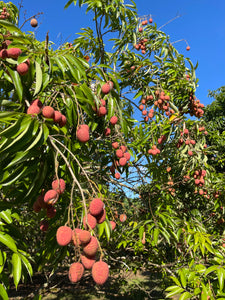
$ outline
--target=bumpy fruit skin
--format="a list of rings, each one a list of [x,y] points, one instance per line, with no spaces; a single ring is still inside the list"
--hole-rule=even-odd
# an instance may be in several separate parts
[[[113,125],[117,124],[118,120],[118,117],[116,116],[112,116],[110,120],[110,123]]]
[[[89,209],[91,214],[91,215],[95,216],[99,215],[102,211],[104,206],[104,204],[102,200],[98,198],[95,198],[91,201]]]
[[[111,129],[110,128],[106,128],[104,132],[105,136],[109,136],[111,133]]]
[[[97,112],[97,115],[101,117],[106,115],[107,114],[107,110],[105,106],[100,106]]]
[[[80,125],[77,131],[76,136],[79,141],[83,143],[84,143],[88,142],[90,137],[89,134],[89,126],[88,128],[87,130],[87,127],[83,127],[86,126],[87,126],[89,125]]]
[[[116,179],[120,179],[120,174],[119,173],[115,173],[115,175],[114,175]]]
[[[41,109],[36,105],[30,105],[30,106],[27,110],[27,114],[32,114],[30,115],[34,116],[40,113],[41,111]]]
[[[54,114],[55,112],[53,108],[49,106],[45,106],[42,110],[42,115],[46,118],[52,119],[54,118]]]
[[[118,142],[113,142],[112,145],[113,148],[116,149],[120,146],[119,145]]]
[[[83,229],[75,228],[73,232],[72,233],[72,239],[75,246],[80,245],[81,245],[81,242],[79,238],[80,234],[82,230]]]
[[[109,221],[111,225],[113,231],[115,229],[116,225],[117,224],[113,221]]]
[[[6,49],[2,49],[0,52],[0,58],[4,59],[8,58],[8,53]]]
[[[89,231],[85,230],[81,230],[79,233],[79,239],[81,243],[81,244],[85,244],[89,243],[91,239],[91,235]]]
[[[22,53],[21,49],[19,48],[11,48],[7,50],[7,53],[9,58],[17,59]]]
[[[64,180],[62,179],[58,179],[60,180],[54,180],[52,183],[52,189],[54,190],[59,194],[60,194],[64,193],[66,186],[66,184]]]
[[[120,220],[121,222],[125,222],[127,218],[126,214],[121,214],[120,216]]]
[[[83,248],[83,252],[84,250],[85,255],[90,256],[95,256],[97,252],[98,248],[98,243],[97,239],[93,236],[92,235],[89,243],[87,243]]]
[[[34,18],[32,18],[30,22],[30,25],[33,27],[37,27],[38,23],[36,19]]]
[[[114,84],[111,80],[107,82],[110,86],[110,90],[112,90],[114,86]]]
[[[124,152],[122,153],[125,153],[127,149],[127,147],[123,145],[121,147],[120,145],[120,149]]]
[[[66,226],[60,226],[57,230],[56,234],[56,238],[57,242],[60,246],[64,246],[68,245],[71,242],[72,238],[72,229],[70,227]]]
[[[127,159],[124,157],[123,157],[119,159],[119,162],[120,166],[125,166],[127,163]]]
[[[62,119],[62,116],[61,112],[57,111],[55,111],[54,114],[54,118],[53,119],[55,123],[59,123],[59,125]]]
[[[75,283],[79,281],[82,277],[84,272],[84,268],[82,264],[78,262],[74,263],[72,263],[69,269],[69,280],[73,283]]]
[[[106,212],[104,208],[100,214],[96,216],[97,223],[100,224],[104,222],[106,218]]]
[[[64,115],[62,115],[61,120],[59,124],[60,127],[62,127],[66,125],[67,119]]]
[[[40,223],[40,230],[44,232],[48,230],[49,226],[49,224],[47,220],[42,220]]]
[[[82,255],[80,256],[81,260],[82,263],[86,270],[87,269],[91,269],[94,264],[96,261],[96,257],[94,256],[90,257],[92,256],[89,257],[84,255]]]
[[[29,70],[29,66],[24,62],[25,63],[22,63],[18,65],[17,65],[16,69],[19,75],[23,76],[27,74]]]
[[[124,155],[124,156],[127,160],[128,162],[130,160],[131,156],[129,152],[125,152]]]
[[[49,204],[53,204],[57,202],[59,195],[55,190],[51,189],[52,190],[48,190],[44,196],[44,202]]]
[[[106,83],[101,86],[101,90],[103,94],[108,94],[110,92],[111,88],[110,84],[108,83]]]
[[[40,108],[44,107],[43,106],[42,102],[38,99],[36,99],[32,101],[31,104],[31,105],[38,106]]]
[[[87,214],[87,221],[89,225],[91,228],[92,229],[94,229],[97,224],[97,221],[95,217],[90,214]],[[84,227],[87,228],[85,227],[89,228],[86,224],[86,216],[84,216],[83,221]]]
[[[119,158],[122,158],[123,156],[123,151],[120,149],[119,148],[116,152],[116,156]]]
[[[103,261],[99,261],[95,263],[94,264],[92,268],[92,275],[93,279],[97,284],[102,285],[107,281],[109,274],[109,269],[108,265],[104,262]]]

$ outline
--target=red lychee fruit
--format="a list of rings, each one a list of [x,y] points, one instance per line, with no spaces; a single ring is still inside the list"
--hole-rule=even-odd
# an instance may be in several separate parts
[[[120,216],[120,220],[121,222],[125,222],[127,218],[126,214],[121,214]]]
[[[77,228],[76,227],[72,233],[72,239],[75,246],[80,245],[81,245],[81,242],[79,238],[80,234],[82,230],[83,229]]]
[[[116,179],[120,179],[120,173],[116,172],[118,173],[114,173],[116,174],[114,175]]]
[[[120,149],[119,148],[116,152],[116,156],[119,158],[122,158],[123,156],[123,151]]]
[[[30,25],[33,27],[37,27],[38,23],[36,19],[34,18],[32,18],[30,22]]]
[[[2,49],[0,52],[0,58],[4,59],[8,58],[8,53],[6,49]]]
[[[77,263],[72,263],[69,269],[69,280],[73,283],[75,283],[79,281],[82,277],[84,272],[84,268],[82,264],[79,262],[75,262]]]
[[[190,149],[188,152],[189,157],[190,156],[194,155],[193,154],[193,153]]]
[[[64,180],[62,179],[58,179],[60,180],[54,180],[52,183],[52,188],[53,190],[57,191],[58,194],[60,194],[64,193],[66,186],[66,184]]]
[[[38,106],[40,108],[44,107],[43,106],[42,102],[38,99],[36,99],[32,101],[31,104],[31,105]]]
[[[109,136],[111,133],[111,129],[110,128],[106,128],[104,132],[105,136]]]
[[[88,125],[83,124],[85,125],[80,125],[78,129],[76,134],[77,138],[80,142],[84,143],[88,142],[90,137],[89,134],[89,128],[88,126],[88,130],[86,126]]]
[[[56,214],[56,208],[52,205],[48,205],[46,212],[46,216],[49,218],[54,218]]]
[[[21,64],[17,65],[16,69],[19,75],[23,76],[27,74],[29,70],[29,66],[24,62],[25,63],[19,63]]]
[[[41,208],[38,202],[36,200],[33,204],[33,209],[35,213],[36,211],[36,213],[40,212]]]
[[[113,221],[109,221],[111,225],[113,231],[115,229],[116,225],[117,224]]]
[[[125,166],[127,163],[127,159],[124,157],[123,157],[119,159],[119,162],[120,166]]]
[[[187,46],[186,49],[188,52],[190,50],[190,46]]]
[[[65,246],[69,244],[71,242],[72,238],[72,232],[73,232],[71,228],[67,226],[60,226],[57,230],[56,234],[56,238],[57,242],[60,246]]]
[[[96,216],[97,223],[100,224],[104,222],[106,218],[106,212],[104,208],[100,214]]]
[[[85,255],[89,256],[93,256],[96,255],[98,248],[99,244],[98,246],[98,242],[97,239],[93,236],[91,236],[90,242],[85,245],[84,244],[83,250],[85,254]]]
[[[40,223],[40,230],[44,232],[48,230],[49,226],[49,224],[47,220],[42,220]]]
[[[21,49],[17,48],[11,48],[7,50],[8,57],[10,58],[17,59],[22,53]]]
[[[153,19],[151,17],[149,20],[149,23],[152,23],[153,21]]]
[[[110,119],[110,123],[113,125],[117,124],[118,120],[118,117],[116,116],[112,116]]]
[[[87,269],[91,269],[93,265],[96,261],[96,257],[94,256],[90,257],[83,255],[80,256],[81,260],[82,263],[86,270]]]
[[[110,84],[108,83],[106,83],[101,86],[101,90],[103,94],[108,94],[110,92],[111,88]]]
[[[189,132],[189,130],[188,129],[184,129],[184,134],[188,134]]]
[[[48,204],[44,202],[44,197],[45,196],[42,195],[38,196],[38,198],[36,200],[41,208],[46,209],[48,206]]]
[[[102,261],[97,261],[99,262],[95,262],[92,268],[92,275],[93,279],[97,284],[102,285],[107,281],[109,274],[109,267],[106,263]]]
[[[128,162],[130,160],[131,156],[129,152],[125,152],[124,155],[124,156],[127,160]]]
[[[95,216],[99,215],[102,211],[104,206],[104,204],[102,200],[98,198],[94,198],[91,202],[90,205],[89,210],[91,214],[91,215]]]
[[[81,244],[85,244],[89,243],[91,239],[91,235],[89,231],[85,230],[80,230],[78,234],[79,234],[79,239],[81,243]]]
[[[107,81],[107,82],[110,86],[110,90],[112,90],[114,86],[114,83],[110,80],[111,81]]]
[[[54,114],[55,112],[53,108],[49,106],[45,106],[42,110],[42,115],[46,118],[52,119],[54,118]]]
[[[104,106],[106,106],[106,101],[103,99],[99,100],[101,101],[101,105]]]
[[[62,114],[61,120],[59,124],[60,127],[66,126],[65,125],[67,121],[66,117],[63,115]]]
[[[116,149],[120,146],[119,145],[118,142],[113,142],[112,145],[113,148]]]
[[[55,110],[53,119],[55,123],[59,123],[59,125],[62,119],[62,115],[61,112],[57,111],[56,112]]]
[[[28,109],[27,110],[27,114],[31,114],[33,117],[41,112],[41,109],[36,105],[30,105]]]
[[[87,221],[89,225],[91,228],[92,229],[94,229],[97,224],[97,221],[95,217],[90,214],[87,214]],[[84,216],[83,221],[84,227],[87,228],[85,227],[89,228],[90,227],[86,226],[86,216]]]
[[[143,28],[141,27],[137,30],[141,33],[143,30]]]
[[[55,204],[57,202],[59,195],[55,190],[51,189],[52,190],[49,190],[45,193],[44,198],[44,202],[50,204]]]
[[[97,112],[97,115],[101,117],[101,116],[105,116],[107,114],[107,110],[105,106],[100,106]]]
[[[121,144],[120,148],[123,152],[124,154],[126,152],[127,148],[126,146],[122,145]]]

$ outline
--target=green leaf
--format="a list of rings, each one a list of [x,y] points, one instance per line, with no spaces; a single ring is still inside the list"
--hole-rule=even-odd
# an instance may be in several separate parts
[[[1,283],[0,286],[0,297],[4,300],[8,300],[9,299],[8,296],[7,292],[3,285]]]
[[[10,235],[6,234],[3,234],[1,231],[0,234],[0,243],[4,244],[6,246],[14,252],[18,251],[17,250],[17,247],[13,239]]]
[[[0,21],[0,26],[2,26],[6,28],[10,33],[12,32],[16,32],[20,34],[21,35],[23,35],[22,31],[17,27],[10,22],[9,21],[1,20]]]
[[[221,266],[221,268],[217,270],[217,272],[219,284],[220,291],[222,291],[224,286],[224,270],[222,268]]]
[[[192,295],[188,292],[184,292],[180,297],[179,300],[191,299]]]
[[[210,273],[218,270],[219,266],[217,265],[212,265],[214,266],[209,267],[206,271],[204,275],[206,276]]]
[[[172,286],[168,287],[165,291],[169,291],[171,292],[167,294],[166,297],[167,298],[169,298],[175,295],[179,294],[184,291],[184,289],[178,286]]]
[[[186,280],[185,273],[183,269],[180,269],[179,272],[181,283],[184,288],[185,288],[187,283]]]
[[[30,277],[32,277],[33,273],[33,271],[32,267],[30,263],[26,257],[20,253],[17,254],[20,256],[20,257],[23,263],[27,270]]]
[[[9,209],[8,210],[2,211],[0,213],[0,219],[2,218],[5,222],[9,224],[12,223],[11,212]]]
[[[18,285],[18,284],[21,278],[21,274],[22,268],[21,259],[18,253],[13,253],[12,258],[12,268],[13,266],[12,271],[13,275],[14,283],[16,287],[16,290]]]
[[[36,84],[34,94],[33,96],[37,95],[40,91],[42,86],[42,70],[40,64],[36,61],[35,60],[36,76]]]
[[[108,242],[110,240],[111,232],[111,224],[110,226],[109,222],[105,221],[104,223],[103,221],[105,228],[106,235]]]
[[[159,232],[159,228],[157,226],[154,230],[153,236],[154,244],[157,245],[158,241]]]
[[[18,97],[21,103],[23,96],[23,87],[22,85],[20,76],[17,71],[15,71],[11,70],[7,65],[6,67],[13,81],[13,83],[15,87]]]

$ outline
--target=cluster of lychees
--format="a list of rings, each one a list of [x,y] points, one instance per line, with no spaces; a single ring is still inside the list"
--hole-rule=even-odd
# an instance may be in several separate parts
[[[122,167],[126,166],[129,161],[131,157],[130,153],[127,151],[127,147],[123,145],[119,146],[119,144],[118,142],[114,142],[113,141],[112,146],[116,151],[115,155],[116,157],[116,159],[113,164],[110,168],[111,173],[115,175],[113,176],[117,179],[120,179],[120,174],[117,170],[116,172],[117,167]]]
[[[104,284],[107,280],[109,275],[109,268],[107,264],[100,259],[99,261],[96,261],[98,249],[99,249],[99,243],[96,237],[91,234],[92,229],[94,229],[96,225],[101,223],[105,220],[106,214],[103,201],[98,198],[94,198],[91,202],[89,208],[89,213],[83,219],[83,223],[85,230],[76,227],[73,231],[69,226],[60,226],[57,231],[56,236],[57,241],[60,246],[65,246],[72,242],[75,247],[82,248],[82,252],[80,256],[81,262],[72,263],[69,269],[69,278],[72,283],[78,282],[82,277],[84,273],[84,268],[89,270],[91,269],[93,279],[96,283],[100,285]],[[110,221],[113,231],[115,228],[116,224],[114,221]]]
[[[12,59],[17,60],[18,58],[22,53],[22,52],[20,48],[9,48],[8,50],[8,45],[12,42],[8,41],[4,41],[4,47],[0,52],[0,58],[3,59],[11,58]],[[30,64],[30,62],[28,58],[26,61],[21,63],[16,66],[16,69],[19,75],[23,76],[27,74],[29,70]]]
[[[140,49],[143,55],[144,54],[146,53],[146,44],[148,41],[148,39],[144,38],[145,39],[140,39],[138,43],[134,45],[135,49],[139,51]]]
[[[53,121],[61,127],[65,126],[67,120],[65,116],[60,112],[56,110],[50,106],[43,106],[42,102],[38,99],[34,99],[36,100],[33,100],[27,110],[27,114],[31,114],[33,116],[38,115],[36,114],[42,113],[43,117],[51,119],[53,119]]]
[[[196,95],[195,97],[192,92],[189,97],[189,101],[190,101],[188,106],[189,106],[190,115],[193,116],[195,116],[199,118],[203,116],[204,112],[205,111],[201,108],[204,108],[204,104],[200,103],[200,100],[196,99]]]
[[[5,7],[3,7],[3,11],[2,9],[0,16],[0,19],[4,19],[2,20],[7,19],[11,16],[10,15],[7,11],[7,8]]]
[[[46,209],[46,216],[49,218],[54,218],[56,214],[56,209],[54,205],[58,200],[60,194],[64,193],[66,186],[66,182],[62,179],[57,179],[52,182],[52,189],[48,190],[43,197],[43,195],[38,196],[37,200],[34,202],[33,206],[33,210],[37,213],[41,211],[41,209]],[[47,231],[48,227],[48,222],[47,220],[43,220],[40,225],[40,229],[43,231]]]

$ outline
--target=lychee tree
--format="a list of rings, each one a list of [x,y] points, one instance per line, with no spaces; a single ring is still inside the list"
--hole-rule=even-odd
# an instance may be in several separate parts
[[[0,118],[0,185],[1,189],[0,238],[1,285],[0,291],[3,296],[9,287],[7,276],[12,271],[15,285],[28,274],[32,276],[32,265],[35,270],[55,270],[66,256],[70,282],[75,283],[81,279],[85,269],[91,269],[93,280],[98,284],[104,284],[108,278],[110,264],[121,251],[127,253],[126,265],[130,263],[132,257],[138,254],[139,258],[132,265],[134,269],[144,265],[146,269],[155,269],[167,278],[167,298],[180,293],[180,299],[194,299],[223,296],[224,278],[222,237],[223,231],[222,222],[210,216],[222,214],[223,184],[221,179],[207,163],[206,126],[201,119],[204,113],[203,105],[195,97],[197,82],[194,64],[175,49],[168,36],[158,28],[150,16],[149,24],[138,17],[135,4],[132,0],[127,4],[119,0],[89,1],[79,0],[79,6],[87,5],[87,12],[92,10],[94,27],[83,29],[79,37],[72,42],[61,45],[60,49],[55,50],[47,33],[45,41],[39,42],[32,33],[27,34],[18,28],[18,9],[11,3],[0,2],[3,17],[0,21],[1,31],[0,71],[1,81],[0,103],[1,107]],[[65,7],[69,6],[78,1],[69,1]],[[138,109],[142,111],[143,120],[138,114]]]

